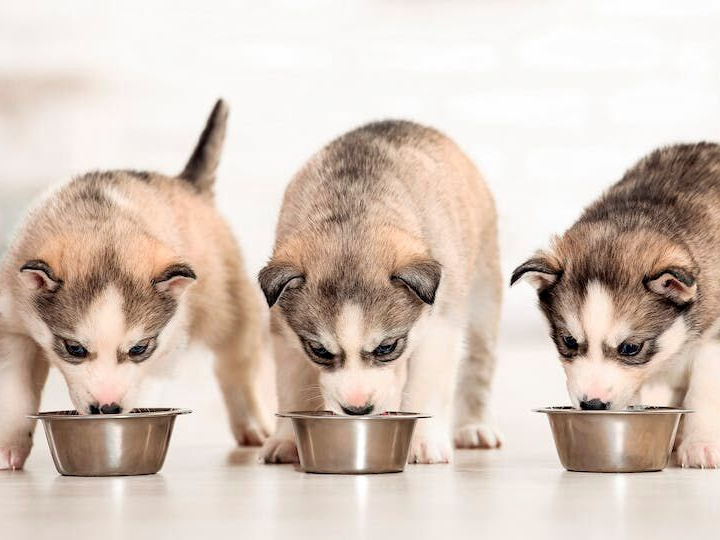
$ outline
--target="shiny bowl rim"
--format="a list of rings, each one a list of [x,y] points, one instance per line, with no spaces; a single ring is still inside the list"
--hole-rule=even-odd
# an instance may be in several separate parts
[[[192,413],[192,409],[180,408],[143,408],[143,412],[133,412],[114,414],[78,414],[76,410],[66,410],[39,412],[32,415],[27,415],[27,418],[43,420],[62,420],[67,421],[90,420],[113,420],[138,419],[154,417],[166,417],[182,415]]]
[[[533,409],[532,412],[549,414],[583,415],[591,414],[596,415],[618,415],[637,416],[675,414],[688,414],[696,412],[691,409],[687,409],[668,407],[658,407],[628,408],[620,410],[584,410],[575,408],[571,406],[552,406]]]
[[[288,412],[276,413],[276,417],[295,419],[316,419],[339,420],[349,420],[353,421],[362,420],[403,420],[432,418],[432,415],[421,413],[397,411],[389,411],[386,413],[362,415],[342,415],[336,414],[331,411],[292,411]]]

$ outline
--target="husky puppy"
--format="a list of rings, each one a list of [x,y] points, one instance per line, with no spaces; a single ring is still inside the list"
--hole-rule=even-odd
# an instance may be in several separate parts
[[[453,404],[457,379],[458,387],[455,441],[463,447],[498,447],[498,434],[488,425],[487,407],[494,364],[494,347],[501,299],[495,205],[477,169],[454,143],[435,130],[407,122],[387,121],[366,125],[335,140],[310,159],[287,187],[277,229],[277,239],[271,262],[260,272],[259,281],[271,308],[271,326],[277,363],[278,394],[281,411],[329,408],[339,414],[361,415],[399,409],[433,414],[433,418],[418,423],[409,460],[422,463],[449,462],[452,448]],[[277,433],[266,442],[263,453],[267,462],[297,461],[297,453],[293,433],[287,421],[280,422]]]
[[[639,391],[662,382],[673,389],[674,403],[696,410],[685,418],[676,452],[681,466],[720,467],[720,145],[705,143],[662,148],[645,157],[585,212],[563,236],[555,239],[550,251],[541,251],[513,271],[512,283],[524,278],[537,288],[540,307],[549,322],[551,334],[567,376],[567,387],[573,404],[584,409],[621,409],[640,400]]]
[[[239,443],[262,444],[269,426],[252,383],[261,360],[263,335],[260,298],[244,273],[241,256],[231,231],[214,207],[212,189],[225,132],[227,106],[219,100],[184,171],[176,177],[125,170],[89,173],[71,181],[31,211],[8,250],[0,270],[0,468],[22,468],[30,450],[34,423],[25,416],[37,411],[50,364],[59,368],[67,383],[72,402],[80,413],[117,413],[141,405],[135,399],[140,381],[168,366],[163,359],[191,339],[200,339],[216,353],[218,380],[223,391],[235,437]]]

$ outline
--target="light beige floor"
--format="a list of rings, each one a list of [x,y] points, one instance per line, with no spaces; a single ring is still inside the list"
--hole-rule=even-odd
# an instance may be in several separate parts
[[[455,465],[409,466],[404,474],[372,476],[326,476],[305,474],[290,466],[267,466],[256,463],[257,450],[233,448],[208,356],[200,351],[181,359],[174,381],[159,404],[192,407],[196,412],[178,419],[166,464],[161,474],[149,477],[90,479],[62,477],[56,474],[41,430],[36,433],[35,447],[24,472],[0,472],[0,539],[22,540],[40,538],[84,540],[206,538],[339,538],[346,540],[357,538],[462,538],[485,539],[507,538],[608,539],[718,538],[720,531],[720,471],[669,469],[660,473],[614,475],[567,473],[558,463],[546,418],[529,411],[533,407],[567,402],[562,375],[547,339],[511,339],[507,336],[501,341],[495,400],[497,420],[508,440],[502,451],[459,451]],[[68,406],[67,392],[61,379],[53,372],[43,402],[43,410]]]
[[[561,469],[551,449],[526,446],[509,451],[461,451],[454,466],[409,466],[403,474],[364,476],[333,476],[304,474],[291,466],[258,465],[255,450],[188,446],[172,448],[163,471],[155,476],[119,478],[73,478],[57,476],[45,448],[38,448],[25,471],[0,473],[0,538],[24,539],[47,538],[59,539],[230,538],[535,538],[611,539],[714,538],[720,530],[720,471],[669,469],[660,473],[614,475],[570,473]]]

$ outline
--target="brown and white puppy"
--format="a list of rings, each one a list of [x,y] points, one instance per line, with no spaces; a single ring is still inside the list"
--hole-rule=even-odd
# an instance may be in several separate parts
[[[0,273],[0,468],[21,468],[30,450],[34,423],[25,416],[36,411],[50,364],[59,368],[67,383],[73,404],[82,413],[113,413],[143,405],[135,400],[141,381],[168,368],[165,357],[185,344],[188,339],[200,339],[217,354],[216,370],[228,408],[234,434],[239,443],[262,444],[269,427],[253,385],[263,352],[263,330],[260,299],[244,272],[241,256],[231,231],[214,206],[212,189],[225,131],[227,106],[219,100],[184,171],[176,177],[125,170],[89,173],[75,179],[47,197],[28,216],[6,254]]]
[[[514,271],[512,283],[524,277],[535,286],[567,377],[567,386],[573,405],[586,409],[621,409],[640,400],[640,391],[662,382],[673,389],[674,403],[696,410],[684,420],[678,452],[679,463],[689,467],[720,467],[720,145],[705,143],[662,148],[650,154],[626,173],[623,179],[598,199],[564,235],[555,239],[552,250],[539,252]]]
[[[457,445],[471,447],[498,447],[498,435],[488,424],[487,407],[494,364],[494,347],[501,299],[495,205],[477,169],[454,143],[435,130],[408,122],[386,121],[366,125],[335,140],[310,159],[287,187],[277,229],[277,240],[271,260],[258,277],[271,309],[271,322],[277,365],[280,410],[331,409],[340,414],[360,415],[400,409],[433,414],[433,419],[418,424],[409,459],[413,463],[447,462],[451,458],[453,406],[457,380],[459,384],[455,436]],[[285,420],[264,447],[264,459],[269,462],[297,461],[293,432]]]

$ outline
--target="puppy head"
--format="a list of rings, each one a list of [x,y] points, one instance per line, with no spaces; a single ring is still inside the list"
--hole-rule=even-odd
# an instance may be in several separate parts
[[[185,309],[183,303],[184,290],[195,281],[195,275],[188,265],[174,261],[152,268],[160,261],[131,261],[108,248],[97,251],[77,245],[64,247],[62,257],[29,259],[18,271],[19,291],[27,300],[25,314],[34,336],[51,362],[60,369],[68,385],[70,397],[80,413],[117,412],[138,406],[133,401],[144,376],[153,370],[154,364],[185,339]],[[154,253],[162,258],[160,246],[154,246],[155,251],[144,251],[143,239],[137,238],[130,244],[139,249],[138,253]]]
[[[693,303],[697,294],[697,268],[686,250],[655,233],[644,231],[623,232],[599,228],[596,224],[573,228],[556,242],[552,252],[540,252],[514,270],[511,284],[523,279],[531,283],[538,292],[539,304],[549,323],[551,337],[556,346],[567,377],[567,388],[575,407],[622,409],[629,405],[645,381],[668,367],[668,363],[693,335],[689,328]]]
[[[423,254],[401,256],[393,249],[371,250],[366,243],[363,256],[345,251],[335,251],[325,246],[300,250],[304,253],[312,253],[312,258],[277,256],[261,271],[259,279],[269,305],[281,312],[287,339],[296,345],[319,371],[320,392],[326,406],[340,414],[368,414],[399,409],[406,376],[407,362],[430,306],[434,303],[441,276],[440,264]]]

